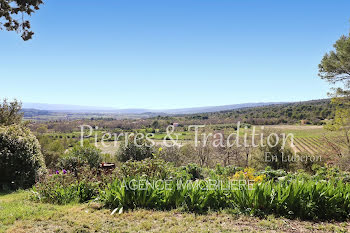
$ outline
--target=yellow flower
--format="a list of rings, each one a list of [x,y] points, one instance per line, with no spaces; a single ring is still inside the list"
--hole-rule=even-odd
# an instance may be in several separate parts
[[[160,153],[162,151],[162,147],[161,147],[158,149]]]
[[[254,178],[255,183],[256,182],[259,183],[263,181],[265,177],[265,175],[260,175]]]
[[[254,176],[255,170],[252,168],[246,168],[242,171],[236,172],[231,178],[231,180],[245,180],[249,181],[262,182],[266,175]]]

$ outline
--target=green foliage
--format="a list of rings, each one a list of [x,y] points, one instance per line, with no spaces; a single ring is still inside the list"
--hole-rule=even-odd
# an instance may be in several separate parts
[[[350,131],[349,129],[350,123],[349,119],[350,113],[349,109],[350,105],[350,37],[350,33],[349,36],[342,36],[337,40],[333,46],[334,50],[329,52],[325,54],[319,65],[319,76],[323,79],[327,81],[332,84],[340,84],[342,85],[335,89],[334,96],[332,102],[336,107],[336,111],[334,120],[327,125],[327,129],[334,130],[339,130],[343,131],[344,143],[346,144],[347,154],[350,154]]]
[[[96,197],[98,193],[100,183],[93,174],[93,173],[85,171],[81,177],[81,179],[77,179],[75,175],[64,170],[62,171],[55,171],[60,174],[49,175],[44,178],[38,183],[33,187],[31,199],[38,200],[44,202],[56,204],[66,204],[74,202],[80,202],[80,203],[88,201]]]
[[[91,167],[89,168],[97,168],[101,162],[102,160],[101,154],[101,150],[100,150],[93,146],[88,144],[83,145],[85,146],[76,146],[71,150],[69,151],[67,155],[60,159],[60,167],[64,169],[70,170],[76,172],[78,168],[87,165]]]
[[[279,138],[278,134],[270,134],[268,140],[267,138],[266,146],[260,148],[261,153],[263,158],[262,160],[266,163],[266,165],[271,167],[273,170],[282,169],[289,170],[290,166],[292,163],[291,158],[293,157],[293,153],[290,148],[287,147],[287,145],[283,145],[283,141]]]
[[[12,125],[0,129],[0,185],[1,183],[0,189],[5,187],[10,188],[26,188],[31,187],[41,174],[45,173],[45,165],[43,156],[40,149],[40,145],[37,139],[30,131],[30,130],[24,127],[16,125]]]
[[[350,172],[345,172],[336,167],[322,167],[318,165],[313,165],[313,167],[312,168],[315,174],[312,177],[312,179],[317,180],[330,180],[335,179],[341,181],[345,183],[350,183]]]
[[[335,113],[335,118],[325,126],[326,129],[332,131],[336,130],[340,130],[344,128],[344,127],[348,127],[350,124],[350,109],[346,109],[338,107]]]
[[[127,209],[143,208],[163,210],[178,208],[197,213],[202,213],[212,210],[228,209],[255,216],[264,216],[272,214],[289,218],[297,218],[311,220],[343,220],[350,217],[350,184],[347,180],[349,173],[344,173],[335,168],[324,168],[314,165],[315,175],[311,175],[301,171],[297,173],[287,173],[282,170],[273,170],[269,168],[258,173],[266,175],[262,182],[248,185],[222,177],[224,172],[223,168],[217,168],[219,181],[212,179],[199,179],[193,180],[193,171],[198,172],[196,166],[190,165],[187,169],[174,167],[170,164],[158,159],[146,159],[142,161],[129,161],[122,165],[120,174],[116,176],[111,175],[105,176],[96,172],[82,172],[83,175],[77,178],[70,173],[48,176],[34,187],[32,198],[45,202],[63,204],[74,202],[84,202],[94,199],[99,201],[105,206],[120,212]]]
[[[267,180],[277,180],[278,178],[287,176],[287,172],[286,171],[282,169],[276,170],[271,169],[270,165],[269,167],[268,165],[263,172],[262,170],[259,174],[261,174],[265,175]]]
[[[43,125],[45,124],[41,125],[42,126],[38,127],[36,131],[41,134],[47,133],[48,129],[47,125]]]
[[[199,166],[196,164],[192,163],[182,167],[183,170],[187,172],[190,176],[190,179],[193,180],[199,179],[203,179],[203,177],[202,173],[203,169]]]
[[[159,122],[156,120],[152,122],[151,126],[155,129],[159,128],[160,126]]]
[[[79,157],[75,157],[71,156],[68,155],[61,158],[59,158],[58,167],[62,169],[67,169],[65,170],[73,171],[77,176],[79,168],[83,167],[85,163],[84,160],[80,159]]]
[[[99,165],[101,161],[101,150],[100,150],[95,147],[91,145],[85,145],[83,146],[75,146],[68,154],[69,157],[75,157],[79,159],[85,164],[89,165],[91,169],[92,168],[97,168]]]
[[[22,104],[15,99],[14,101],[10,102],[7,101],[7,99],[4,99],[2,105],[0,102],[0,125],[4,125],[6,126],[14,124],[20,124],[22,120],[23,114],[19,111],[21,111]]]
[[[114,156],[108,153],[103,153],[105,154],[101,154],[101,158],[102,162],[107,163],[111,163],[115,162],[115,160]]]
[[[216,210],[222,208],[226,208],[230,207],[230,202],[228,197],[229,191],[219,190],[221,189],[213,190],[208,190],[207,182],[202,180],[190,181],[179,188],[177,180],[170,180],[166,183],[167,187],[165,189],[165,182],[163,188],[154,188],[150,185],[154,184],[152,180],[144,181],[150,184],[143,186],[146,188],[132,188],[129,184],[136,182],[130,178],[121,180],[117,179],[110,184],[103,190],[100,191],[100,200],[107,206],[111,208],[127,209],[140,208],[148,208],[164,210],[164,209],[183,208],[186,210],[200,213],[210,210],[208,209]]]
[[[144,139],[140,139],[136,140],[135,138],[131,138],[126,144],[124,143],[120,146],[116,154],[116,156],[117,160],[121,162],[125,162],[129,160],[135,160],[140,161],[144,159],[153,157],[153,148],[147,145],[145,140]]]
[[[214,171],[215,175],[219,175],[221,176],[228,177],[234,175],[236,172],[241,171],[244,169],[241,167],[232,166],[232,165],[227,166],[223,166],[219,164],[217,164]]]
[[[168,177],[171,171],[170,170],[169,164],[164,161],[165,160],[146,158],[148,159],[146,159],[142,161],[135,161],[129,160],[121,165],[120,170],[121,173],[123,177],[133,177],[142,176],[156,178],[164,179]]]
[[[254,186],[255,190],[249,190],[245,189],[240,192],[235,192],[233,200],[239,209],[243,212],[255,215],[259,215],[274,214],[278,216],[284,216],[290,218],[296,218],[317,220],[322,219],[333,219],[342,220],[349,217],[350,203],[349,197],[350,189],[350,185],[335,181],[323,182],[316,182],[311,180],[307,181],[298,179],[294,179],[287,182],[277,182],[269,181]]]
[[[30,0],[32,1],[26,0],[27,1],[19,0],[0,0],[0,19],[5,22],[0,25],[0,29],[6,29],[7,31],[11,31],[20,32],[21,36],[24,41],[31,39],[34,33],[34,32],[30,31],[30,23],[28,20],[24,20],[24,14],[29,16],[37,10],[39,10],[39,6],[44,2],[41,0]],[[21,14],[23,17],[16,17]]]
[[[174,178],[183,179],[189,179],[193,177],[193,175],[187,169],[183,168],[174,167],[172,164],[161,159],[153,158],[148,158],[141,161],[134,161],[130,160],[122,164],[120,168],[120,174],[122,178],[129,177],[139,177],[155,179],[176,179]]]
[[[57,166],[60,158],[64,153],[67,148],[68,150],[68,144],[65,148],[64,141],[60,139],[54,139],[49,136],[45,135],[38,135],[37,137],[41,146],[41,150],[45,160],[46,167],[51,169],[55,169]]]
[[[269,181],[253,185],[253,189],[249,189],[248,186],[242,186],[238,189],[210,189],[207,182],[203,180],[191,181],[191,186],[182,186],[182,188],[178,188],[178,184],[175,180],[168,182],[168,189],[159,189],[154,188],[150,185],[143,188],[131,189],[128,185],[133,180],[127,179],[121,180],[117,179],[101,191],[100,200],[107,206],[111,208],[127,209],[132,208],[152,208],[160,209],[183,208],[187,210],[201,213],[209,210],[215,210],[227,208],[237,208],[243,213],[259,216],[273,214],[290,218],[296,218],[316,220],[334,219],[343,220],[348,218],[350,213],[350,185],[335,181],[323,182],[308,181],[296,179],[283,182],[277,182]]]
[[[345,144],[345,152],[348,156],[350,153],[350,110],[349,106],[343,106],[339,105],[336,107],[336,111],[334,119],[328,123],[325,127],[327,130],[334,131],[341,131],[342,137],[341,136],[342,142],[338,143],[339,144]],[[346,103],[350,105],[350,102]]]
[[[324,99],[322,100],[316,100],[292,103],[271,105],[259,107],[253,107],[217,112],[192,115],[187,115],[185,118],[186,122],[191,122],[194,116],[206,115],[209,118],[204,122],[200,121],[195,124],[208,124],[212,122],[215,124],[225,124],[228,120],[233,118],[243,123],[254,125],[263,125],[286,124],[291,124],[300,123],[301,120],[305,120],[311,124],[317,125],[324,124],[324,119],[330,119],[334,117],[335,108],[329,99]],[[216,129],[225,128],[224,126],[216,126]]]
[[[322,79],[326,80],[331,83],[344,82],[349,84],[350,78],[350,62],[349,64],[350,58],[350,36],[346,36],[342,35],[339,40],[337,40],[333,46],[335,50],[325,54],[319,66],[319,75]]]

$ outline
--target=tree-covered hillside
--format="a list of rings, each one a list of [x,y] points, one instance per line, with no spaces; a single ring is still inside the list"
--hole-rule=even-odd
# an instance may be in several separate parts
[[[328,98],[321,100],[317,100],[284,104],[273,105],[260,107],[246,108],[234,110],[200,114],[187,115],[186,119],[190,120],[191,119],[205,120],[210,122],[213,121],[217,122],[218,121],[224,123],[228,119],[234,119],[245,123],[262,125],[263,124],[289,124],[293,123],[316,124],[323,124],[324,120],[333,118],[335,109]]]

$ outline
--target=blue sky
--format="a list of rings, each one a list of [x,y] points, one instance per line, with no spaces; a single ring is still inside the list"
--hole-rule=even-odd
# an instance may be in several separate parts
[[[33,40],[24,43],[14,32],[0,31],[1,66],[0,81],[0,97],[17,98],[25,102],[115,107],[120,108],[175,108],[220,105],[253,102],[286,101],[295,101],[325,98],[330,85],[317,77],[317,66],[325,52],[332,50],[332,44],[343,34],[348,34],[350,26],[350,0],[330,1],[317,0],[310,1],[284,1],[184,0],[135,1],[131,0],[103,0],[95,1],[49,0],[32,18],[32,27],[35,32]]]

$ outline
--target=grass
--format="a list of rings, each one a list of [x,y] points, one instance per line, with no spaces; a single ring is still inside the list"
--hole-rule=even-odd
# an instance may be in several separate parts
[[[32,202],[28,199],[29,191],[21,191],[10,194],[0,194],[0,232],[282,232],[309,232],[313,231],[326,232],[346,232],[350,231],[350,222],[331,223],[327,222],[309,222],[305,221],[291,220],[269,216],[263,219],[221,212],[210,212],[205,215],[198,215],[191,213],[181,212],[180,210],[164,211],[157,211],[137,209],[120,214],[116,214],[112,216],[110,210],[100,208],[99,204],[75,204],[62,206]]]

